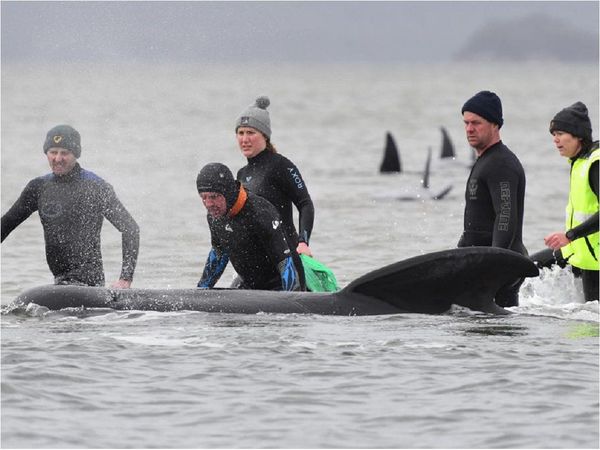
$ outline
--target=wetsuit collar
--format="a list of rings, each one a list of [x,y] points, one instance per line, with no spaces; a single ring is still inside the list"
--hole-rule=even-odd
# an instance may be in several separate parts
[[[60,182],[69,182],[79,177],[81,173],[82,169],[78,162],[76,163],[72,170],[64,175],[59,176],[59,175],[52,174],[54,179]]]
[[[486,148],[482,153],[478,155],[478,159],[479,158],[486,154],[486,153],[500,145],[502,145],[502,141],[500,140]]]
[[[240,188],[239,193],[237,198],[227,215],[229,217],[233,217],[237,215],[241,210],[245,204],[247,199],[247,195],[246,191],[243,186],[240,185]]]
[[[251,158],[249,158],[246,160],[250,163],[256,163],[267,157],[270,152],[266,147],[265,149],[258,153],[258,154]]]

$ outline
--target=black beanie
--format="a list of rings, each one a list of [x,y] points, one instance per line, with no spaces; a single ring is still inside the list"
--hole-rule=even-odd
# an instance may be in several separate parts
[[[196,183],[198,192],[214,192],[222,194],[226,200],[228,211],[237,199],[240,184],[234,178],[228,167],[220,163],[209,163],[202,168],[197,177]]]
[[[501,100],[495,93],[488,91],[480,91],[468,100],[462,107],[461,114],[462,114],[466,111],[474,113],[482,117],[488,121],[496,124],[501,128],[503,124],[503,117]]]
[[[592,142],[592,128],[586,105],[579,101],[565,108],[556,114],[550,123],[549,133],[556,131],[562,131],[567,132],[576,137],[578,137]]]
[[[59,125],[48,131],[43,147],[44,153],[47,153],[50,148],[62,148],[71,151],[76,158],[79,158],[81,154],[81,143],[80,134],[72,127],[68,125]]]

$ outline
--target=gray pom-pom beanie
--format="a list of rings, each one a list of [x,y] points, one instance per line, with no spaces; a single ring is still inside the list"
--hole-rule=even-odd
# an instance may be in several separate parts
[[[256,129],[262,133],[269,139],[271,135],[271,130],[270,117],[267,108],[270,104],[269,98],[265,96],[261,96],[256,99],[255,103],[250,106],[241,114],[236,123],[236,132],[239,127],[251,127]]]

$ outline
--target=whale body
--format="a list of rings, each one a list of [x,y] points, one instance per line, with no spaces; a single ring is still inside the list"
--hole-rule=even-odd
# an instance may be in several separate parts
[[[20,294],[13,303],[17,306],[33,303],[54,310],[66,308],[111,308],[117,310],[138,310],[169,311],[186,310],[225,313],[291,313],[337,315],[377,315],[407,313],[439,314],[448,311],[453,304],[488,313],[501,314],[510,313],[494,303],[494,296],[500,287],[518,278],[538,276],[539,271],[530,259],[509,250],[487,247],[469,247],[447,250],[413,257],[373,271],[355,280],[339,291],[332,293],[294,292],[228,289],[113,289],[98,287],[63,285],[51,285],[35,287]]]

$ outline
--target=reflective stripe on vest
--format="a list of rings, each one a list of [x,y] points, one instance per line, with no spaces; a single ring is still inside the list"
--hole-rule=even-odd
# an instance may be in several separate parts
[[[566,208],[566,231],[579,225],[589,218],[598,213],[598,199],[589,185],[589,173],[592,163],[600,160],[600,150],[596,149],[586,158],[578,158],[572,163],[570,182],[569,202]],[[599,233],[596,232],[587,236],[575,240],[561,249],[564,258],[568,258],[568,262],[575,267],[588,270],[599,270],[598,256],[600,252],[599,239]]]

